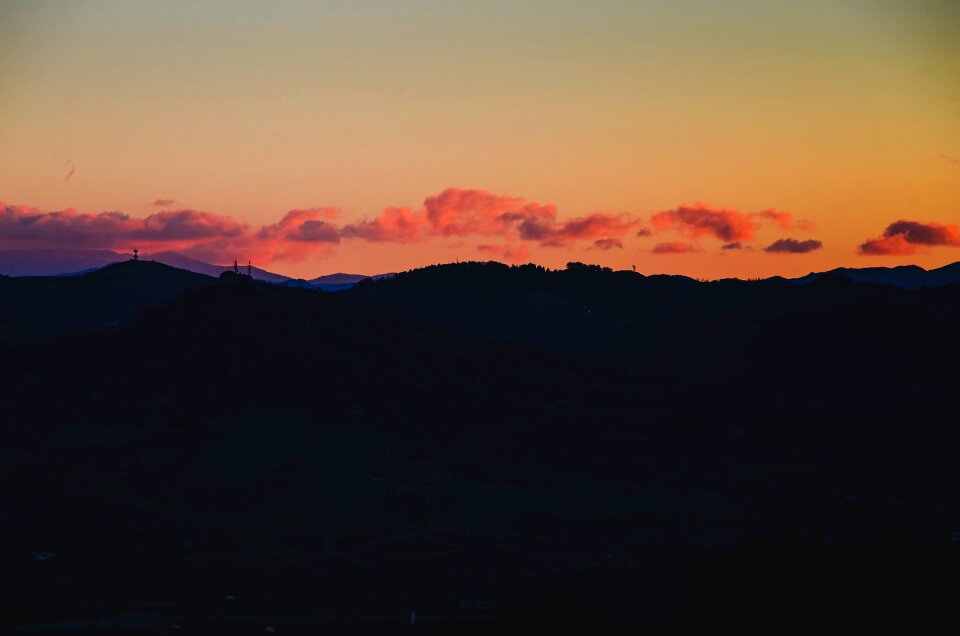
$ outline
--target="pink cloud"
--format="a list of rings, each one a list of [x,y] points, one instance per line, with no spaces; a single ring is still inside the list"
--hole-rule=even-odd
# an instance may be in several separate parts
[[[873,239],[869,239],[859,246],[860,252],[865,255],[908,255],[917,252],[917,246],[908,242],[903,235],[898,234],[890,237],[881,237]]]
[[[546,246],[561,246],[575,241],[625,235],[638,222],[626,216],[606,213],[597,213],[558,222],[556,206],[527,201],[522,198],[495,194],[482,190],[447,188],[438,194],[426,198],[422,209],[398,208],[386,208],[376,217],[348,224],[342,229],[341,236],[372,241],[416,242],[432,237],[501,237],[510,240],[536,241]]]
[[[603,250],[622,248],[627,235],[646,237],[673,230],[686,239],[714,237],[729,245],[750,239],[761,223],[770,222],[782,227],[800,228],[804,223],[794,221],[788,213],[772,209],[750,214],[698,204],[654,213],[646,224],[638,215],[601,212],[559,219],[556,206],[481,190],[450,187],[425,199],[420,207],[386,207],[375,216],[338,224],[339,208],[323,207],[289,210],[280,220],[255,229],[225,216],[191,209],[165,209],[137,219],[121,212],[81,213],[71,209],[47,212],[21,206],[0,206],[0,247],[65,246],[181,251],[205,260],[228,261],[236,257],[256,259],[259,263],[328,254],[345,240],[412,244],[427,241],[483,243],[479,250],[512,260],[526,258],[529,242],[545,247],[569,247],[581,241]],[[665,242],[655,246],[654,253],[685,253],[697,249],[689,242]],[[156,199],[151,205],[166,208],[174,199]],[[908,230],[909,236],[920,236],[918,229]]]
[[[680,233],[691,238],[698,238],[702,236],[710,236],[728,243],[747,240],[752,238],[757,225],[756,221],[749,215],[733,210],[711,208],[699,202],[691,206],[683,205],[677,208],[652,214],[651,222],[655,230],[677,229]]]
[[[153,244],[171,247],[224,237],[235,238],[246,233],[246,226],[229,218],[210,213],[186,209],[160,212],[141,218],[135,218],[120,212],[80,213],[74,209],[48,212],[25,206],[11,206],[0,203],[0,247],[70,247],[129,248],[139,244]]]
[[[543,206],[535,202],[527,202],[522,198],[503,195],[496,195],[482,190],[464,189],[450,187],[424,200],[424,208],[431,232],[442,236],[499,235],[504,233],[512,222],[521,219],[535,219],[542,220],[555,218],[556,210],[552,205]]]
[[[919,246],[949,246],[960,247],[960,227],[953,225],[944,225],[934,222],[927,223],[903,220],[889,224],[881,237],[869,239],[860,245],[860,253],[867,255],[905,255],[915,253]]]
[[[737,210],[712,207],[702,203],[696,203],[692,205],[682,205],[674,209],[654,213],[649,219],[653,231],[638,231],[637,236],[645,236],[666,231],[674,230],[684,237],[694,239],[707,236],[724,242],[723,250],[751,249],[744,243],[751,239],[764,222],[772,223],[782,229],[808,231],[814,229],[814,223],[804,220],[795,220],[790,213],[772,208],[755,212],[744,213]],[[799,247],[778,242],[770,246],[766,251],[791,251],[796,254],[798,249],[817,249],[810,246],[817,241],[804,241]],[[679,243],[662,243],[656,247],[667,246],[658,251],[654,248],[655,253],[680,253],[674,249],[681,245],[690,245]]]
[[[960,246],[960,228],[955,225],[943,225],[932,222],[928,223],[900,220],[889,225],[883,235],[889,237],[899,235],[903,235],[906,241],[913,244],[932,246]]]
[[[621,215],[606,213],[595,213],[586,216],[573,218],[559,225],[544,243],[551,245],[560,245],[577,240],[616,236],[623,236],[636,226],[637,221]]]
[[[374,242],[398,242],[405,243],[418,241],[422,239],[422,230],[426,222],[426,217],[421,213],[416,212],[404,207],[393,207],[384,209],[380,215],[372,220],[364,220],[349,224],[342,228],[341,235],[345,237],[358,238]]]
[[[339,242],[339,230],[332,224],[323,219],[334,219],[340,211],[336,208],[311,208],[309,209],[297,209],[288,211],[278,223],[264,226],[258,232],[258,238],[265,240],[274,240],[312,242]]]
[[[263,226],[257,233],[249,248],[261,259],[268,261],[275,260],[298,260],[304,258],[319,247],[325,245],[330,246],[340,242],[340,230],[326,219],[336,218],[340,209],[327,207],[322,208],[297,209],[288,211],[278,223]]]
[[[49,212],[25,206],[11,206],[0,203],[0,248],[75,247],[128,250],[138,247],[143,254],[162,251],[178,251],[195,258],[216,263],[224,262],[241,257],[264,262],[279,258],[301,258],[311,251],[310,244],[335,243],[339,240],[337,227],[320,219],[334,214],[329,209],[295,210],[287,213],[280,222],[263,227],[255,234],[244,224],[222,215],[188,209],[161,211],[139,218],[119,212],[81,213],[73,209]]]

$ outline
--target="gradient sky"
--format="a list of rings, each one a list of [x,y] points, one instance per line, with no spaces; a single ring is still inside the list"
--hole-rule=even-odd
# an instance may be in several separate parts
[[[86,1],[0,0],[0,198],[7,206],[7,225],[0,224],[0,248],[81,243],[72,232],[102,211],[121,211],[130,217],[112,238],[83,234],[83,247],[162,249],[188,247],[205,258],[247,259],[284,274],[311,276],[336,271],[373,273],[449,261],[493,258],[558,266],[574,259],[649,273],[682,273],[699,277],[793,275],[835,267],[916,263],[929,268],[960,260],[960,82],[960,2],[937,0],[845,0],[499,1]],[[423,201],[448,189],[476,191],[441,212],[469,217],[470,222],[441,221]],[[174,216],[145,217],[174,211],[204,212],[202,237],[188,223],[153,235],[130,227],[173,222]],[[414,226],[393,234],[391,207],[407,207]],[[222,230],[221,216],[233,219],[227,242],[203,243]],[[757,213],[772,209],[792,214],[790,223]],[[75,209],[42,227],[45,213]],[[788,237],[785,251],[763,250]],[[258,241],[282,246],[263,251]]]

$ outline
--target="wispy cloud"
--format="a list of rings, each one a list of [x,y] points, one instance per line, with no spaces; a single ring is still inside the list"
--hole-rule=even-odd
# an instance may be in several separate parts
[[[663,237],[652,250],[655,254],[677,254],[701,251],[696,239],[709,238],[722,240],[726,250],[749,249],[746,244],[765,223],[781,228],[806,229],[810,224],[794,221],[789,213],[773,209],[746,213],[697,203],[651,214],[596,212],[561,218],[555,205],[483,190],[450,187],[425,198],[420,206],[387,206],[377,214],[342,223],[338,207],[314,207],[289,210],[277,221],[257,228],[211,212],[176,207],[175,198],[157,198],[149,204],[162,210],[139,218],[120,212],[81,213],[72,209],[48,212],[22,206],[0,207],[0,246],[68,246],[178,250],[206,260],[230,260],[238,255],[264,262],[330,255],[339,247],[357,242],[415,244],[426,242],[450,243],[469,240],[480,252],[512,261],[527,258],[530,247],[567,248],[582,245],[601,250],[626,249],[628,237]],[[678,234],[682,241],[670,240],[669,233]]]

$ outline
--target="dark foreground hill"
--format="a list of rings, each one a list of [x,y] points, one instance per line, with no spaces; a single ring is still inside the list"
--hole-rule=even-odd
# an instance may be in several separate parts
[[[81,276],[11,277],[0,277],[0,314],[6,317],[13,329],[32,335],[47,335],[84,332],[99,329],[116,327],[128,321],[148,307],[177,298],[186,290],[216,284],[215,278],[178,269],[152,261],[130,261],[111,264]]]
[[[803,287],[783,282],[709,284],[575,266],[562,272],[468,264],[427,269],[361,285],[345,295],[243,282],[211,281],[145,310],[115,329],[25,341],[12,334],[2,346],[3,438],[0,443],[0,480],[4,486],[1,596],[5,625],[115,625],[119,631],[164,631],[176,623],[203,633],[262,632],[268,624],[286,632],[381,633],[392,631],[534,633],[566,627],[589,633],[684,632],[720,626],[784,633],[828,624],[849,629],[882,624],[907,629],[951,617],[956,594],[960,522],[954,454],[960,439],[954,416],[960,292],[955,286],[913,291],[830,278]]]

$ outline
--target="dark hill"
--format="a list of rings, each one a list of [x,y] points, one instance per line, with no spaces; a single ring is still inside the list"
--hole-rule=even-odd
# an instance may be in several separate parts
[[[14,328],[24,333],[35,335],[45,335],[80,332],[117,326],[131,319],[145,308],[171,300],[189,289],[214,285],[217,279],[178,269],[152,261],[131,261],[106,265],[101,269],[78,276],[64,277],[12,277],[0,278],[0,315],[6,316]]]
[[[497,342],[506,342],[571,355],[596,363],[632,364],[647,368],[655,358],[670,366],[678,355],[697,355],[699,359],[717,358],[717,362],[757,346],[750,340],[762,333],[783,330],[786,345],[818,324],[829,333],[831,323],[850,311],[867,311],[866,306],[877,305],[877,314],[858,327],[863,335],[903,311],[925,312],[942,295],[952,299],[956,293],[934,289],[915,292],[866,284],[855,284],[840,274],[820,277],[817,284],[802,286],[779,278],[759,281],[724,280],[704,283],[678,276],[648,276],[574,264],[565,270],[553,271],[534,266],[509,267],[495,263],[462,263],[405,272],[391,279],[361,282],[347,295],[402,310],[412,316],[448,327],[469,336]],[[795,327],[797,334],[787,335]]]
[[[120,253],[108,250],[73,248],[45,248],[47,249],[0,250],[0,274],[12,276],[54,276],[82,274],[111,264],[130,260],[132,255],[128,253]],[[216,277],[222,271],[230,266],[212,264],[188,257],[177,252],[167,252],[140,254],[143,259],[161,263],[184,270]],[[276,283],[283,283],[290,278],[254,266],[251,271],[255,279]]]
[[[917,290],[854,282],[842,275],[826,276],[805,287],[782,280],[698,282],[676,277],[654,277],[576,266],[561,271],[470,263],[417,270],[383,281],[364,281],[347,294],[446,327],[471,338],[535,349],[631,376],[634,386],[654,393],[657,402],[685,401],[689,396],[728,408],[738,403],[737,395],[748,394],[753,408],[779,410],[779,404],[791,404],[776,430],[783,434],[795,424],[798,432],[813,426],[833,427],[837,417],[845,422],[841,429],[852,438],[865,433],[875,422],[934,415],[948,410],[946,383],[955,376],[952,362],[960,352],[955,326],[960,320],[960,285],[949,285]],[[815,415],[824,408],[831,418]]]
[[[609,356],[620,356],[619,342],[639,347],[652,341],[640,330],[661,330],[672,315],[682,312],[699,286],[697,282],[685,277],[657,276],[646,277],[632,272],[617,272],[576,264],[564,270],[554,271],[532,265],[510,267],[492,262],[443,265],[405,272],[389,279],[364,281],[346,293],[353,297],[398,308],[418,318],[447,326],[467,335],[493,341],[510,342],[559,352]],[[690,306],[690,310],[700,312],[707,308]]]
[[[223,284],[190,292],[175,301],[146,311],[109,342],[118,347],[118,355],[134,366],[142,358],[141,379],[127,378],[136,384],[147,378],[152,386],[169,385],[176,395],[195,394],[202,401],[212,400],[218,409],[265,403],[309,406],[341,413],[378,406],[382,417],[395,412],[397,407],[446,411],[464,403],[482,403],[484,392],[497,391],[497,403],[511,399],[512,388],[520,378],[511,369],[512,352],[495,352],[443,329],[437,329],[400,313],[376,308],[356,300],[317,291],[253,283],[242,285]],[[532,358],[528,355],[524,364],[530,372]],[[527,381],[528,387],[544,383]],[[476,412],[463,417],[481,417]]]

